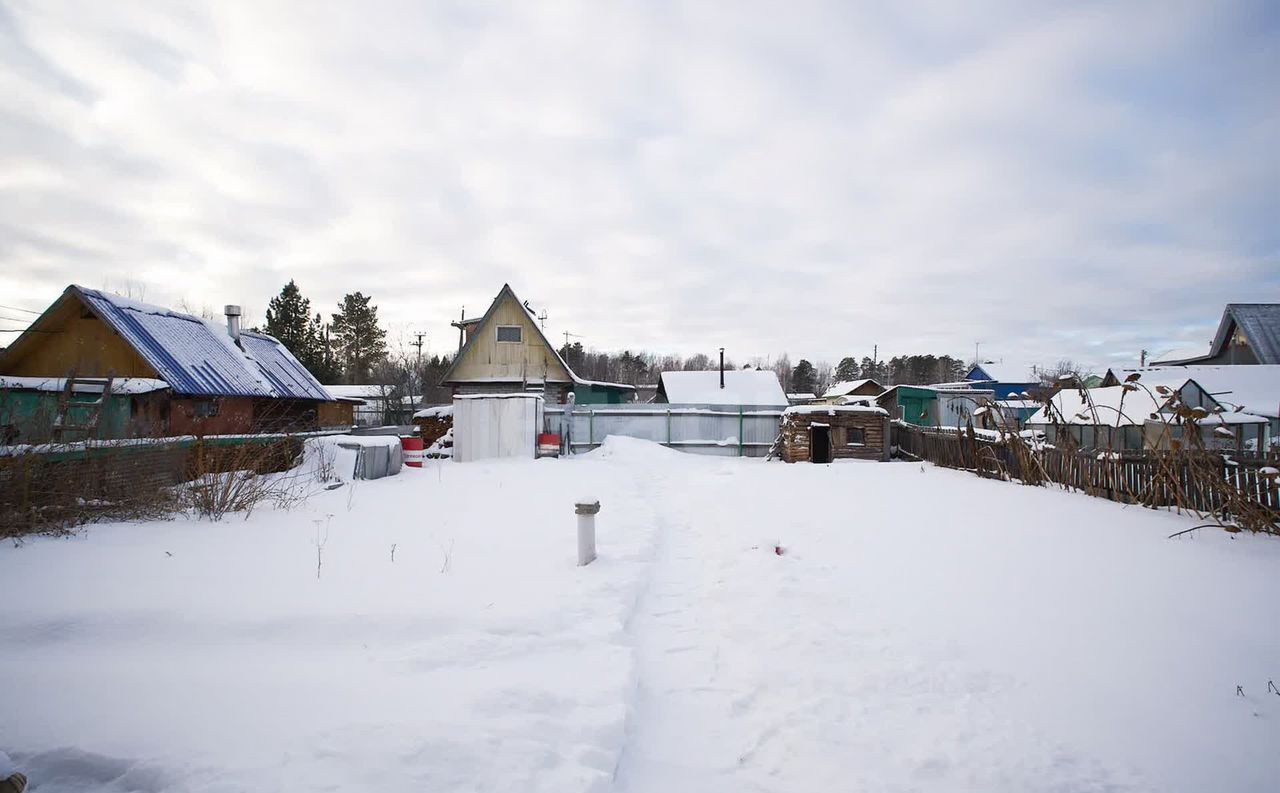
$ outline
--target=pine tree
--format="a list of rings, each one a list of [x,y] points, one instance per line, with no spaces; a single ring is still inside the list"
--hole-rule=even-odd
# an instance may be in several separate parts
[[[792,370],[790,380],[790,388],[792,393],[815,393],[817,386],[817,374],[812,364],[807,359],[801,359]]]
[[[324,383],[334,384],[342,377],[334,355],[329,325],[323,322],[321,314],[317,312],[311,320],[308,327],[308,332],[312,339],[312,347],[310,359],[300,359],[318,380]]]
[[[367,383],[372,368],[386,357],[385,331],[378,326],[377,307],[370,304],[371,297],[356,292],[345,296],[339,306],[339,312],[332,315],[332,337],[337,360],[341,362],[347,382],[354,384]]]
[[[837,382],[847,382],[859,379],[862,370],[857,360],[852,357],[844,357],[839,363],[834,373],[834,380]]]
[[[313,358],[316,338],[311,334],[309,325],[310,311],[310,301],[302,295],[295,282],[291,279],[282,289],[279,295],[271,299],[266,314],[265,332],[276,338],[301,362],[310,369],[308,361]]]

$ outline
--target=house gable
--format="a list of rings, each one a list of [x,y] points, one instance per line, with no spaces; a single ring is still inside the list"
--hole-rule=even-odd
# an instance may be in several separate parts
[[[470,382],[495,383],[509,382],[516,383],[536,382],[571,383],[575,380],[532,317],[508,285],[504,286],[481,320],[468,331],[466,343],[442,380],[442,385]],[[509,341],[516,333],[509,328],[519,328],[519,341]],[[503,328],[503,340],[499,341],[499,328]]]
[[[73,370],[77,377],[101,377],[158,378],[157,372],[132,346],[85,304],[73,288],[68,288],[0,357],[0,375],[64,377]]]

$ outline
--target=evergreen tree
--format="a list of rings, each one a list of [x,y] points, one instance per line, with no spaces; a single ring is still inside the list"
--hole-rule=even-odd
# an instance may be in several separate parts
[[[323,322],[321,313],[316,313],[309,323],[308,332],[312,339],[311,357],[307,359],[300,359],[307,367],[322,383],[335,384],[341,377],[341,373],[336,361],[332,343],[329,325]]]
[[[807,359],[801,359],[791,371],[790,382],[791,393],[814,393],[817,388],[817,374],[812,364]]]
[[[315,375],[315,371],[309,363],[313,357],[316,346],[316,337],[312,335],[309,321],[310,315],[310,301],[302,295],[295,282],[291,279],[282,289],[279,295],[271,299],[266,314],[265,332],[277,339]]]
[[[857,360],[852,357],[844,357],[839,363],[834,373],[834,380],[837,382],[846,382],[855,380],[861,377],[862,368]]]
[[[371,298],[358,292],[345,295],[339,306],[339,312],[332,315],[332,337],[337,360],[341,363],[348,383],[361,384],[367,382],[372,368],[386,357],[387,350],[385,340],[386,332],[378,326],[377,307],[370,304]]]

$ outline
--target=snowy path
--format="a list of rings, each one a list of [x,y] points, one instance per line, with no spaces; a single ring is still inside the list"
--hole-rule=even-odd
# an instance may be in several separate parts
[[[239,790],[518,791],[522,793],[716,793],[720,791],[1064,791],[1280,791],[1280,699],[1265,688],[1280,677],[1280,641],[1269,604],[1280,601],[1280,541],[1212,532],[1168,540],[1189,518],[910,464],[786,465],[682,454],[616,437],[598,452],[569,460],[440,466],[321,494],[291,511],[258,510],[247,520],[99,525],[72,539],[36,539],[0,551],[0,712],[0,747],[42,782],[32,793],[228,793]],[[598,562],[576,568],[572,502],[587,493],[602,500]],[[327,537],[318,577],[316,538]]]

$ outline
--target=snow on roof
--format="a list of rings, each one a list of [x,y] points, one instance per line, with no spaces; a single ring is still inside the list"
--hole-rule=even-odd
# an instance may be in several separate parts
[[[392,385],[370,384],[363,384],[359,385],[325,385],[324,387],[328,392],[336,397],[343,397],[363,399],[381,399],[389,397],[393,389]]]
[[[417,419],[438,418],[452,415],[453,409],[452,405],[439,405],[416,411],[413,415],[413,419]]]
[[[237,346],[223,326],[194,316],[147,304],[102,291],[72,286],[84,302],[131,346],[177,394],[220,396],[283,397],[328,401],[331,397],[279,341],[264,334],[243,333],[241,337],[246,349]]]
[[[1193,380],[1218,402],[1228,409],[1242,407],[1245,412],[1275,418],[1280,417],[1280,365],[1212,365],[1208,366],[1163,366],[1138,369],[1112,369],[1109,374],[1120,382],[1136,371],[1139,375],[1138,385],[1151,388],[1161,385],[1171,388],[1178,388],[1189,379]]]
[[[28,390],[47,392],[62,392],[65,388],[66,378],[34,377],[0,376],[0,389]],[[169,388],[164,381],[152,378],[117,378],[112,380],[111,389],[113,394],[139,394],[148,393]],[[107,378],[78,378],[72,390],[77,393],[102,393]]]
[[[1030,365],[1023,365],[999,362],[984,362],[972,366],[965,378],[969,380],[988,380],[1003,383],[1039,383],[1039,378],[1034,373],[1034,367]]]
[[[1043,403],[1037,400],[1027,399],[1009,399],[995,401],[994,404],[1001,408],[1010,409],[1037,409],[1043,406]]]
[[[770,370],[724,370],[725,388],[720,387],[721,372],[717,370],[697,371],[670,371],[661,373],[661,386],[669,404],[683,404],[788,406],[788,401],[775,373]]]
[[[794,415],[821,414],[831,416],[835,416],[839,414],[872,414],[888,416],[888,411],[881,407],[859,404],[854,405],[799,405],[786,408],[783,412],[783,416]]]
[[[809,392],[801,392],[797,393],[787,393],[786,396],[789,400],[815,400],[818,398],[816,394]]]
[[[823,398],[829,398],[845,396],[862,387],[869,383],[875,383],[879,385],[875,380],[868,378],[839,382],[834,384],[824,392]]]
[[[543,400],[545,396],[541,393],[507,393],[503,394],[476,394],[456,395],[452,398],[456,401],[461,400],[494,399],[505,399],[522,398]]]
[[[1048,411],[1044,406],[1026,420],[1026,424],[1046,424],[1061,423],[1081,425],[1094,425],[1118,427],[1141,425],[1154,413],[1158,413],[1168,398],[1158,395],[1154,397],[1144,389],[1128,390],[1122,385],[1081,390],[1073,388],[1064,388],[1052,397],[1053,411]]]
[[[281,342],[269,335],[245,331],[240,336],[242,350],[255,361],[276,395],[324,401],[332,399],[331,395]]]

